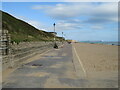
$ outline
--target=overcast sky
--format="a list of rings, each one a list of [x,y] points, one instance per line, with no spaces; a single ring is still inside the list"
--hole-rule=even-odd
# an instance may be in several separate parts
[[[27,22],[37,28],[40,29],[51,32],[53,32],[53,23],[56,23],[56,31],[58,34],[58,36],[62,36],[62,32],[64,32],[64,36],[68,39],[72,39],[82,41],[90,40],[94,41],[98,40],[111,41],[117,41],[118,39],[118,5],[117,1],[116,3],[101,2],[103,3],[97,2],[93,2],[95,3],[89,2],[78,2],[70,2],[27,2],[3,2],[2,6],[2,10],[14,16]]]

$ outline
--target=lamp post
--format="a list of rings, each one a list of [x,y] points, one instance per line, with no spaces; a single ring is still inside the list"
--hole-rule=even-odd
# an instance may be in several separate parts
[[[55,41],[55,26],[56,24],[55,23],[53,24],[54,28],[54,43]]]
[[[62,33],[62,45],[63,43],[63,31]]]
[[[55,26],[56,24],[55,23],[53,24],[54,28],[54,48],[58,49],[58,45],[57,47],[56,41],[55,34],[56,36],[55,30]]]

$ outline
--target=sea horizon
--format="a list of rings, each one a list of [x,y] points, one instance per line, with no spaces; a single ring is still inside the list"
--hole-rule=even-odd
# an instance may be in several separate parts
[[[120,41],[78,41],[80,42],[89,43],[95,44],[99,44],[112,45],[120,45]]]

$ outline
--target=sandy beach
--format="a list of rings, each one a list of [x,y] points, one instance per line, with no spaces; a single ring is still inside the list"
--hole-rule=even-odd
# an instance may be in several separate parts
[[[93,79],[97,79],[97,78],[101,79],[118,80],[118,46],[109,45],[97,44],[81,43],[73,43],[73,48],[74,46],[76,50],[80,59],[83,64],[83,66],[87,74],[87,77]]]

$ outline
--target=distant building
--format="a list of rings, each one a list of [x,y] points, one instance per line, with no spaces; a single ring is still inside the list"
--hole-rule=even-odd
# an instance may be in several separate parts
[[[78,41],[75,40],[66,40],[69,42],[74,43]]]
[[[56,36],[57,34],[57,32],[48,32]]]

